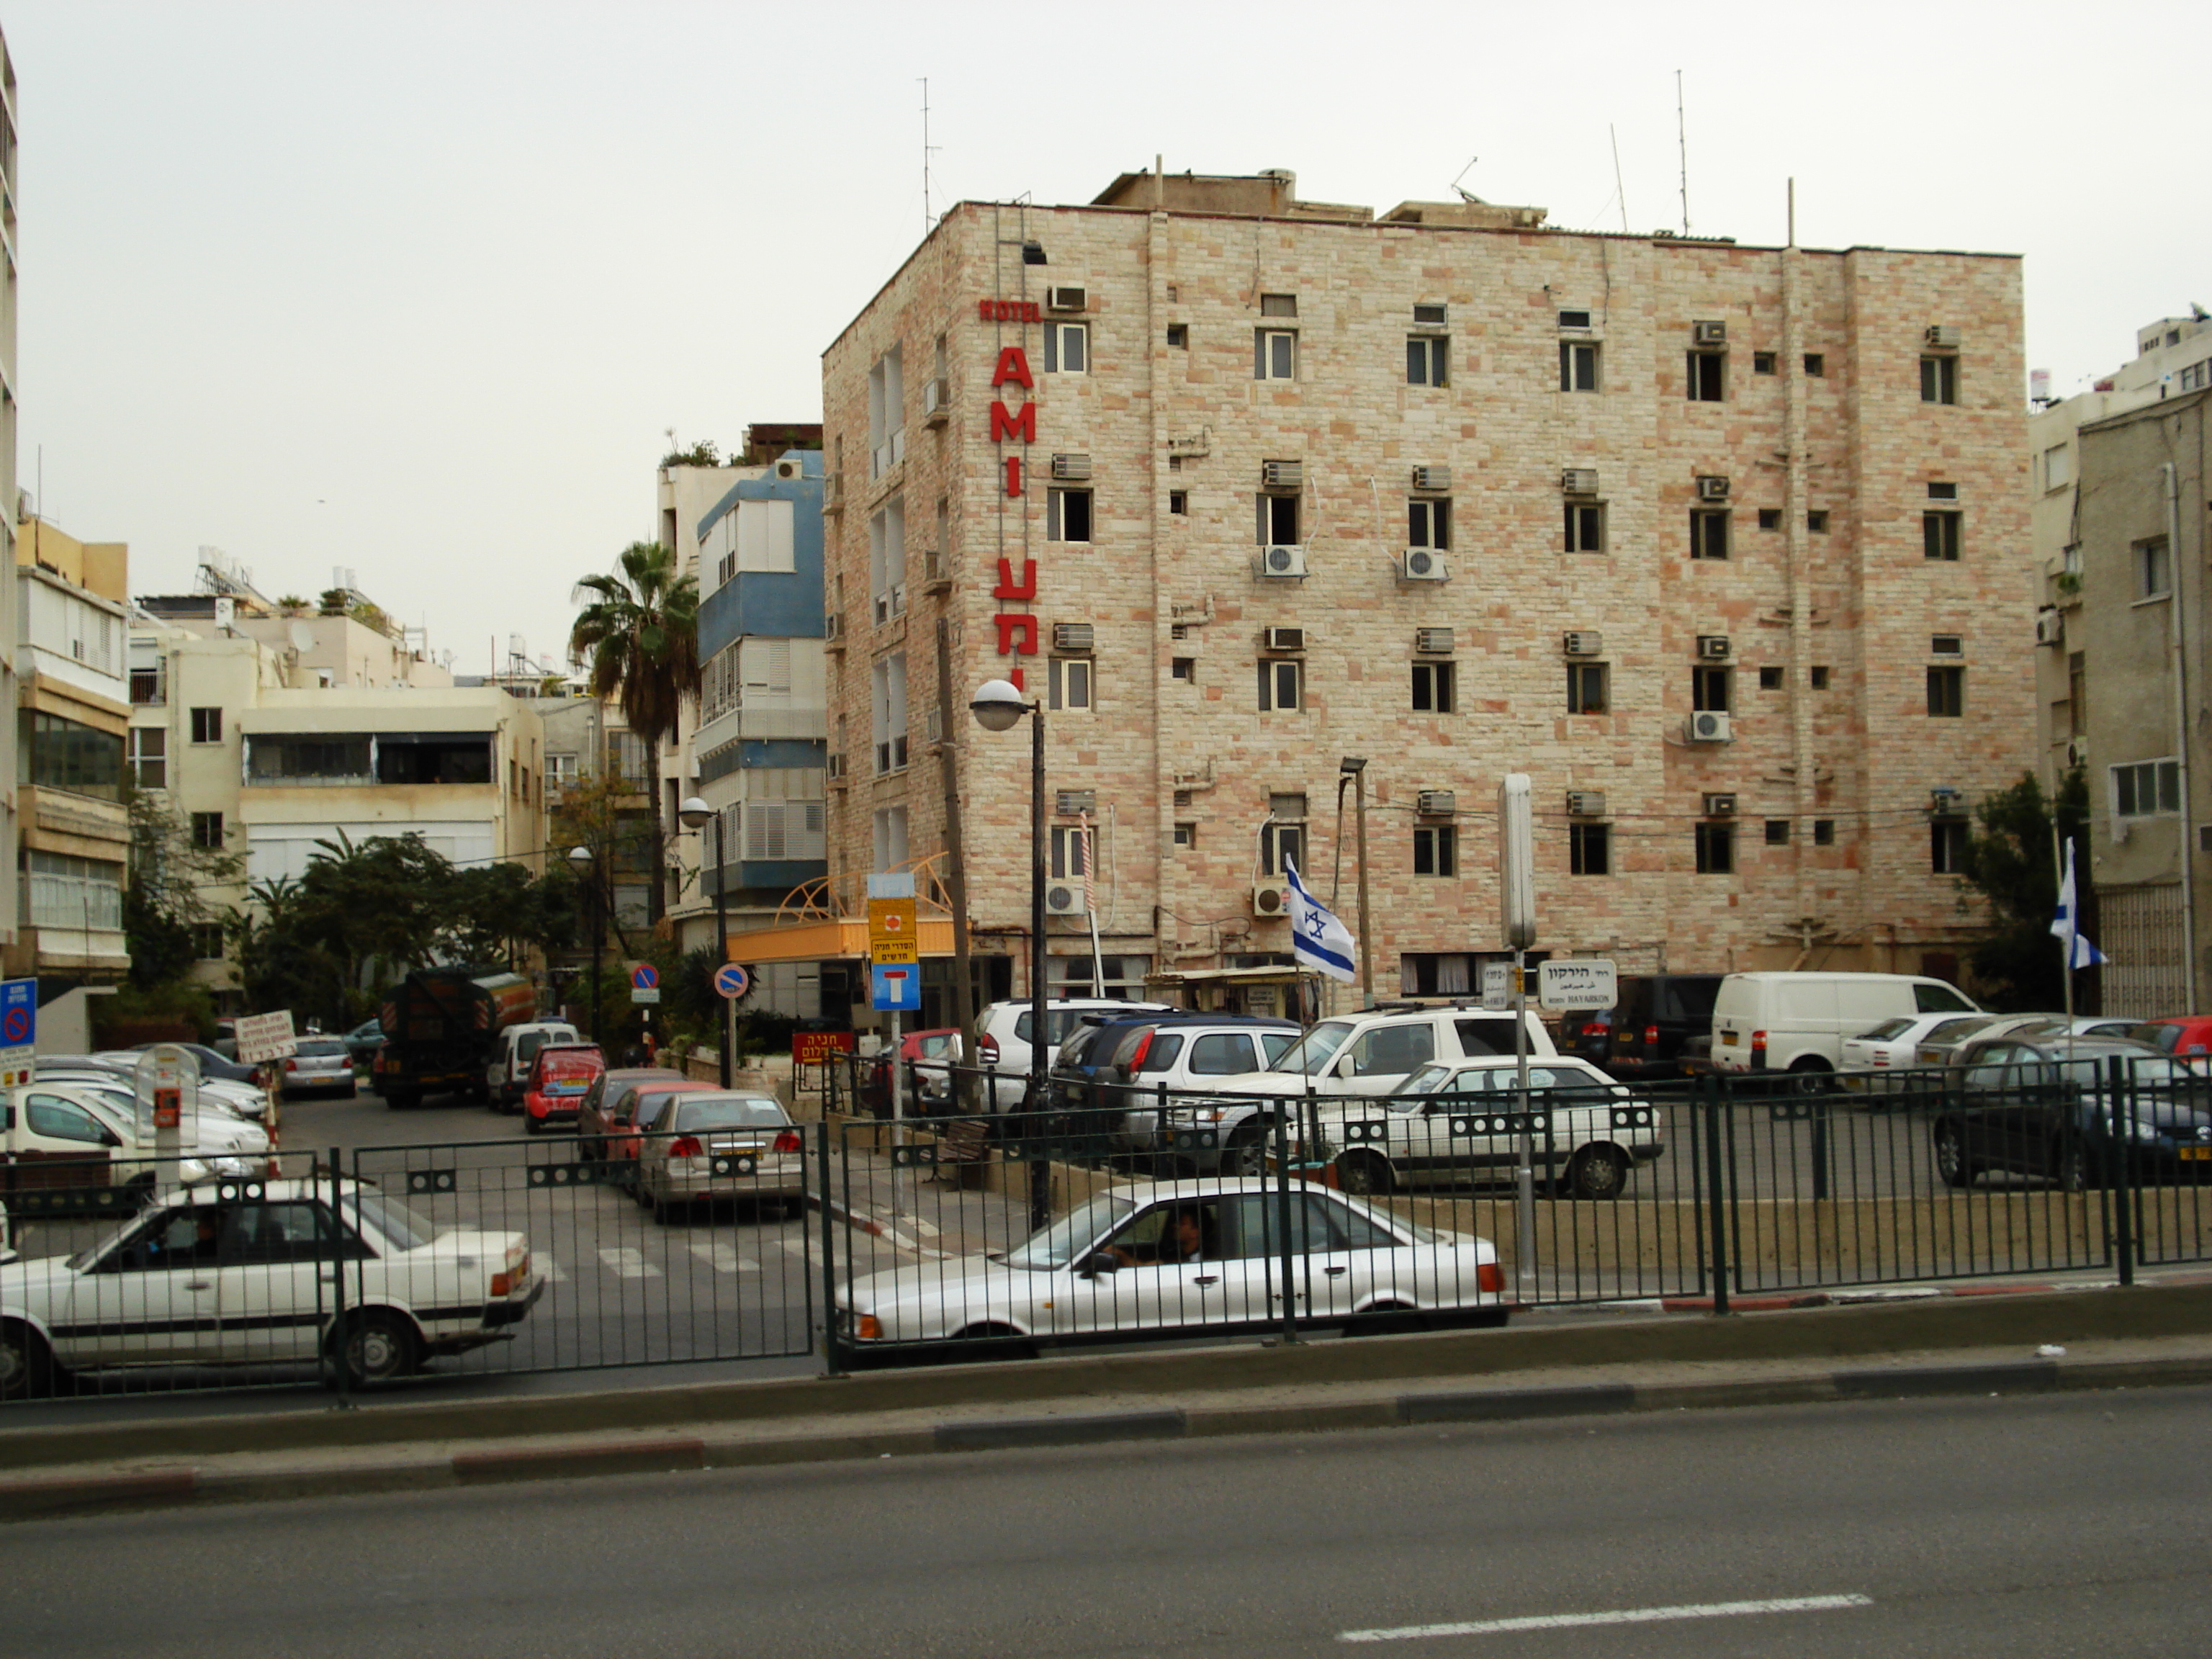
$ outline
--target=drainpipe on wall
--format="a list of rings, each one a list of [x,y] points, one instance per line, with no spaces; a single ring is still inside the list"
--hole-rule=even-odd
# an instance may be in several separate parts
[[[2178,791],[2180,807],[2180,860],[2184,985],[2187,1012],[2195,1013],[2201,1006],[2196,941],[2193,860],[2195,836],[2191,788],[2191,726],[2188,715],[2184,573],[2179,532],[2178,468],[2171,460],[2161,465],[2167,556],[2172,583],[2170,637],[2177,742]]]
[[[1812,702],[1808,688],[1812,624],[1807,521],[1807,418],[1799,301],[1800,254],[1795,240],[1794,178],[1789,184],[1788,234],[1781,261],[1783,343],[1782,370],[1785,400],[1785,553],[1790,613],[1789,683],[1794,822],[1792,837],[1793,909],[1800,928],[1813,914],[1810,859],[1811,816],[1817,804]],[[1810,938],[1801,933],[1800,966],[1810,951]]]

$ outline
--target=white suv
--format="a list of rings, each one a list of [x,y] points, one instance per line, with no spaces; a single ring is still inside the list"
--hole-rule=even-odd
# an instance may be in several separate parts
[[[1296,1099],[1310,1092],[1325,1101],[1350,1095],[1380,1096],[1395,1092],[1410,1076],[1432,1063],[1486,1059],[1514,1054],[1514,1015],[1469,1005],[1370,1012],[1322,1020],[1267,1069],[1210,1083],[1206,1092],[1224,1097],[1170,1111],[1170,1127],[1214,1128],[1222,1145],[1253,1146],[1265,1132],[1266,1110],[1255,1098]],[[1528,1055],[1549,1059],[1557,1049],[1534,1008],[1522,1015]]]
[[[991,1111],[1020,1111],[1030,1068],[1034,1008],[1030,999],[989,1004],[979,1017],[976,1065],[993,1075]],[[1048,998],[1045,1006],[1048,1075],[1054,1054],[1085,1015],[1103,1013],[1174,1013],[1181,1011],[1165,1004],[1091,998]]]

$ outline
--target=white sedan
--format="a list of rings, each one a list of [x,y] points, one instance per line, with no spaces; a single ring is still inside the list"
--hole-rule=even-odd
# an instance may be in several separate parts
[[[1514,1059],[1498,1058],[1423,1065],[1389,1095],[1376,1100],[1332,1101],[1319,1109],[1318,1128],[1345,1191],[1377,1194],[1417,1184],[1507,1179],[1517,1165],[1522,1127],[1517,1115],[1518,1067]],[[1577,1057],[1532,1058],[1528,1065],[1532,1148],[1540,1179],[1553,1181],[1560,1195],[1583,1200],[1613,1200],[1625,1193],[1633,1171],[1664,1152],[1663,1111],[1652,1100]]]
[[[372,1188],[343,1183],[335,1215],[330,1182],[219,1180],[166,1194],[106,1240],[71,1256],[16,1261],[0,1267],[0,1400],[37,1393],[69,1370],[139,1366],[312,1363],[341,1358],[354,1382],[371,1387],[407,1374],[428,1355],[460,1352],[495,1340],[528,1313],[544,1287],[532,1272],[527,1238],[516,1232],[437,1231],[409,1208]],[[334,1304],[337,1273],[344,1273],[345,1324],[338,1330]]]
[[[1111,1188],[1008,1252],[895,1269],[856,1279],[842,1291],[837,1315],[842,1337],[860,1350],[993,1338],[1054,1342],[1279,1328],[1287,1291],[1301,1322],[1455,1314],[1475,1324],[1504,1325],[1508,1315],[1502,1273],[1491,1243],[1472,1236],[1437,1232],[1336,1192],[1300,1182],[1290,1191],[1286,1235],[1278,1189],[1266,1179],[1226,1177]]]
[[[1839,1070],[1845,1073],[1860,1073],[1891,1068],[1911,1068],[1918,1065],[1919,1045],[1955,1025],[1960,1032],[1990,1024],[1988,1017],[1948,1012],[1895,1017],[1842,1042]]]

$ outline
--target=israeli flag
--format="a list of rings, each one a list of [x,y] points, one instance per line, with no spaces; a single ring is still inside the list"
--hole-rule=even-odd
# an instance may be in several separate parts
[[[1284,865],[1290,885],[1290,908],[1295,963],[1348,983],[1355,978],[1355,940],[1351,932],[1330,910],[1312,897],[1304,885],[1293,864],[1286,859]]]
[[[2058,896],[2057,914],[2049,931],[2063,943],[2067,966],[2070,970],[2106,963],[2109,959],[2077,930],[2077,909],[2075,845],[2070,838],[2066,842],[2064,870]]]

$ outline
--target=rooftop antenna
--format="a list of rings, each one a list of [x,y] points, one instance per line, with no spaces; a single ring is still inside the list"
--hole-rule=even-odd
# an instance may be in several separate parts
[[[1628,217],[1626,209],[1625,191],[1618,150],[1617,130],[1609,123],[1609,134],[1612,139],[1612,146],[1616,173],[1616,195],[1619,202],[1623,233],[1629,233]]]
[[[1683,96],[1682,71],[1677,69],[1678,118],[1678,147],[1680,154],[1681,206],[1682,210],[1681,233],[1686,238],[1691,230],[1687,204],[1686,182],[1686,122]]]
[[[923,178],[925,216],[925,235],[934,225],[934,216],[932,205],[933,197],[931,170],[931,157],[933,149],[930,143],[928,85],[927,77],[921,77],[921,101]]]
[[[1469,161],[1455,178],[1449,187],[1459,196],[1463,202],[1473,204],[1480,202],[1480,198],[1461,186],[1459,181],[1479,161],[1479,155],[1470,158]]]

